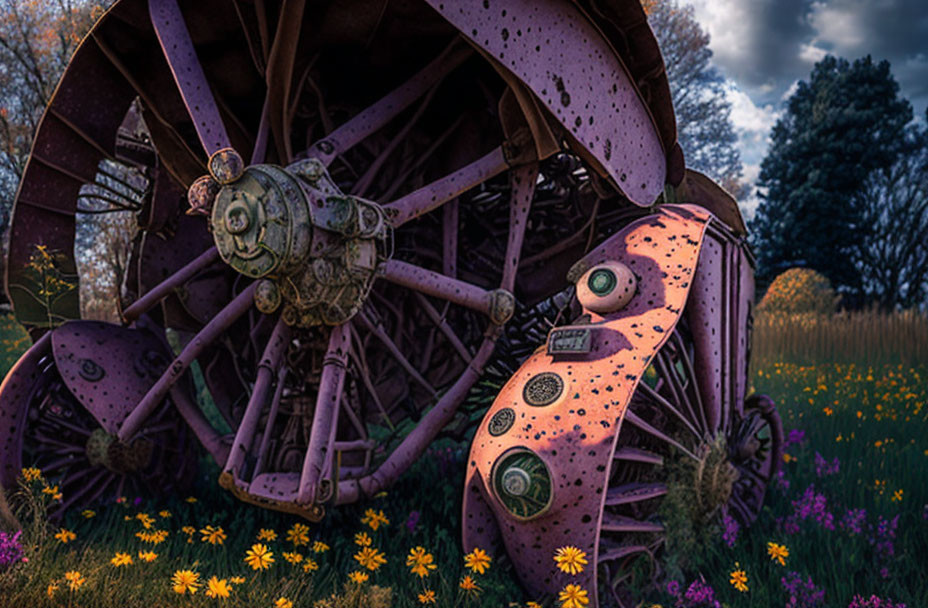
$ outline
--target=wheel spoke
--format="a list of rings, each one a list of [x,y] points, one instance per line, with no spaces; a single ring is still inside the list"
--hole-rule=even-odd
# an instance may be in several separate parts
[[[123,312],[124,322],[130,323],[136,320],[163,299],[192,278],[198,273],[218,260],[220,256],[217,248],[213,246],[160,283],[137,300]]]
[[[516,273],[518,268],[529,215],[539,171],[537,163],[516,168],[510,172],[510,213],[508,239],[502,274],[501,288],[513,293]]]
[[[395,229],[407,222],[433,210],[464,192],[497,175],[509,168],[503,149],[499,147],[477,160],[461,169],[384,206],[390,222]]]
[[[190,34],[176,0],[149,0],[149,14],[163,52],[180,91],[188,112],[192,119],[200,141],[208,157],[220,149],[232,147],[220,114],[219,109],[196,53]]]
[[[433,397],[437,395],[437,391],[428,383],[402,353],[400,349],[388,335],[381,324],[372,320],[366,315],[363,310],[357,315],[358,321],[381,342],[393,356],[398,363],[409,375],[414,380],[419,384]]]
[[[391,484],[419,458],[426,448],[453,416],[483,371],[483,367],[491,356],[500,333],[499,326],[491,329],[471,363],[456,381],[441,397],[436,404],[419,422],[375,472],[361,479],[344,480],[338,483],[337,504],[353,503],[363,496],[371,496]]]
[[[153,411],[200,353],[217,339],[240,317],[252,306],[257,283],[252,283],[247,287],[214,317],[188,344],[124,421],[118,433],[119,438],[123,441],[128,441],[140,428]]]
[[[297,496],[298,502],[304,503],[315,502],[319,494],[319,488],[324,470],[331,469],[330,462],[334,455],[333,445],[337,428],[339,405],[342,395],[348,351],[350,347],[350,330],[347,323],[333,328],[330,335],[321,375],[309,441],[303,464]]]
[[[293,156],[290,138],[289,112],[290,96],[294,67],[306,4],[305,0],[281,2],[277,27],[269,53],[266,71],[266,80],[268,89],[270,129],[273,134],[279,157],[285,163],[289,163]]]
[[[482,313],[490,316],[493,304],[493,292],[463,281],[451,278],[436,272],[417,266],[396,260],[389,260],[381,266],[382,278],[394,283],[430,296],[436,297]]]
[[[237,477],[241,475],[241,468],[251,448],[252,440],[272,382],[283,360],[290,342],[291,328],[279,318],[262,355],[253,389],[233,441],[229,456],[223,467],[225,472],[233,472]]]
[[[471,56],[472,50],[469,46],[462,44],[457,37],[439,56],[406,82],[354,117],[308,149],[305,155],[311,158],[317,158],[327,166],[337,157],[380,129],[425,93],[454,69]]]
[[[625,413],[625,420],[643,431],[675,447],[680,450],[685,454],[695,460],[699,461],[699,458],[683,445],[673,439],[651,425],[638,416],[630,410]]]
[[[470,363],[472,356],[468,349],[457,335],[453,331],[445,320],[423,294],[417,291],[416,294],[417,299],[429,318],[434,323],[465,362]]]

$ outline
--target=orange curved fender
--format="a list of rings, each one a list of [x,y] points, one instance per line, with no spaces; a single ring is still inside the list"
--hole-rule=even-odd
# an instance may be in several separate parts
[[[504,386],[475,434],[467,467],[463,514],[463,542],[467,552],[476,547],[492,549],[500,536],[523,584],[534,594],[554,594],[568,583],[581,584],[596,602],[596,568],[601,517],[616,440],[630,400],[653,355],[660,349],[680,319],[693,278],[710,213],[697,206],[665,205],[617,233],[579,261],[569,275],[573,281],[588,268],[607,260],[619,261],[635,272],[638,290],[624,309],[602,316],[591,313],[589,324],[555,328],[549,333],[547,346],[531,356]],[[529,517],[517,517],[503,504],[494,486],[494,466],[525,449],[537,455],[550,477],[550,494],[535,493],[516,505],[521,515],[538,510]],[[576,576],[559,571],[553,558],[556,548],[573,545],[584,551],[590,564]],[[523,466],[528,471],[542,470],[534,459]],[[519,478],[506,480],[518,486]]]

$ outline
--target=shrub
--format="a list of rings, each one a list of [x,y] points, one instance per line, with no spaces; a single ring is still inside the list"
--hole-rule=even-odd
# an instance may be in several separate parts
[[[791,314],[808,313],[829,314],[834,312],[838,299],[827,278],[814,270],[805,268],[792,268],[777,276],[769,287],[760,304],[758,310],[771,313],[782,313]]]

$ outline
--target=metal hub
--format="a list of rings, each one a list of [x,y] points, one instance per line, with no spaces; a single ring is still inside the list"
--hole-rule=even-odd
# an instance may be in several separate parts
[[[288,325],[302,327],[342,324],[359,311],[371,288],[379,265],[390,257],[389,246],[391,231],[382,208],[376,203],[342,193],[333,182],[323,163],[312,158],[283,168],[271,165],[256,165],[239,170],[242,161],[233,151],[223,150],[210,161],[211,179],[217,187],[198,186],[190,191],[191,207],[198,212],[210,211],[212,233],[222,259],[245,276],[261,280],[255,294],[256,305],[263,313],[270,314],[282,306],[282,317]]]

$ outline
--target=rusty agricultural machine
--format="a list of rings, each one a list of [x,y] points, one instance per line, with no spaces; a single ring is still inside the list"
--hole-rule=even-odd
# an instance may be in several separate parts
[[[673,465],[689,462],[701,472],[692,489],[708,516],[726,512],[747,524],[757,515],[782,453],[782,425],[769,398],[746,395],[753,306],[753,263],[735,200],[708,179],[684,168],[661,55],[639,2],[587,0],[345,0],[310,3],[299,0],[119,0],[80,45],[41,123],[13,214],[6,286],[17,315],[36,339],[0,388],[0,481],[9,488],[23,466],[37,466],[61,483],[65,508],[144,487],[173,492],[191,481],[199,442],[223,468],[218,483],[243,501],[320,520],[326,507],[360,501],[391,485],[438,436],[474,433],[463,498],[464,547],[505,548],[527,589],[552,594],[570,580],[619,603],[634,559],[653,560],[667,534],[658,515]],[[133,210],[139,226],[125,275],[121,325],[80,319],[74,251],[76,214]],[[557,570],[551,554],[566,543],[586,551],[592,565],[573,578]],[[191,375],[201,373],[210,399],[198,401]],[[700,484],[711,478],[718,488],[703,493]]]

